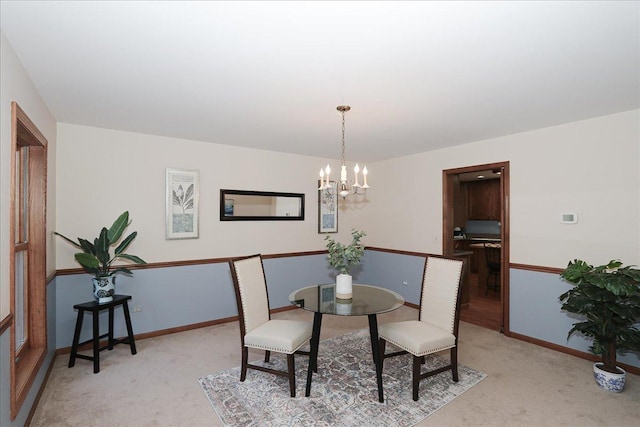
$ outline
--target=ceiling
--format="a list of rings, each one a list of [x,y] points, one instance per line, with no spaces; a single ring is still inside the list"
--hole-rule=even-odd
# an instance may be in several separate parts
[[[335,107],[344,103],[353,107],[346,115],[346,159],[373,162],[633,109],[640,108],[640,3],[636,1],[457,2],[326,2],[18,1],[0,1],[1,27],[57,122],[61,122],[331,158],[340,157],[340,116]]]

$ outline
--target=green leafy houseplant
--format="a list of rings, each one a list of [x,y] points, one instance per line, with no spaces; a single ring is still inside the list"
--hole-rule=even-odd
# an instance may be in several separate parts
[[[350,274],[351,268],[358,265],[364,253],[365,246],[360,243],[361,238],[367,234],[363,231],[352,229],[352,242],[346,246],[334,240],[334,239],[327,235],[324,239],[327,241],[328,257],[330,265],[342,274]]]
[[[562,279],[575,285],[572,289],[562,294],[558,299],[563,302],[562,309],[569,312],[586,316],[583,321],[575,323],[568,334],[567,339],[576,331],[594,340],[590,348],[591,352],[602,357],[602,370],[613,373],[618,373],[616,366],[616,354],[640,349],[640,331],[637,326],[640,321],[640,271],[629,266],[623,267],[621,261],[613,260],[605,265],[594,267],[581,260],[573,260],[561,274]]]
[[[125,230],[129,224],[129,212],[126,211],[118,217],[110,228],[103,227],[98,237],[94,239],[93,243],[86,239],[80,238],[77,239],[78,243],[57,232],[53,232],[82,251],[75,254],[75,259],[83,268],[85,272],[93,275],[97,279],[114,275],[119,272],[129,274],[133,274],[129,269],[123,266],[112,266],[115,261],[121,259],[127,260],[137,264],[146,264],[146,262],[137,256],[124,253],[124,252],[138,234],[134,231],[121,241],[115,249],[113,257],[109,249],[120,240]]]

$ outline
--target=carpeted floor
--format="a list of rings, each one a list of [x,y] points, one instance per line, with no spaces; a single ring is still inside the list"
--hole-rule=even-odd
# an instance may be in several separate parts
[[[313,379],[311,397],[304,397],[308,358],[302,355],[296,356],[297,398],[289,398],[289,387],[287,378],[250,369],[244,382],[239,381],[240,367],[209,375],[198,380],[223,424],[230,426],[272,426],[293,425],[316,426],[380,426],[391,427],[412,426],[454,399],[483,379],[486,375],[465,366],[459,366],[459,382],[453,382],[450,370],[421,381],[419,402],[412,401],[411,384],[411,355],[405,355],[385,360],[383,375],[385,403],[378,403],[375,369],[371,356],[371,347],[368,329],[363,329],[321,342],[319,353],[319,368]],[[286,360],[283,355],[274,353],[268,365],[261,360],[252,363],[267,365],[280,370],[286,370]],[[425,370],[445,365],[449,360],[438,356],[427,357]]]
[[[69,354],[57,356],[32,420],[31,427],[216,427],[222,426],[196,379],[240,365],[240,342],[238,321],[224,324],[135,341],[138,353],[132,356],[127,346],[122,345],[102,353],[100,374],[93,374],[91,361],[78,360],[73,368],[67,368]],[[417,424],[417,426],[579,426],[583,427],[616,426],[637,426],[640,417],[640,376],[628,375],[626,387],[623,393],[609,393],[598,388],[594,383],[591,362],[508,337],[493,331],[461,321],[459,343],[459,362],[486,373],[487,377],[469,390]],[[368,327],[366,317],[326,316],[323,320],[320,349],[324,346],[324,340]],[[379,323],[417,319],[417,309],[403,307],[378,317]],[[275,313],[274,318],[313,321],[313,314],[301,309]],[[262,358],[262,353],[250,352],[250,360]],[[136,314],[132,313],[133,327],[136,332]],[[305,378],[298,378],[301,390]],[[303,368],[305,357],[299,357],[300,363]]]

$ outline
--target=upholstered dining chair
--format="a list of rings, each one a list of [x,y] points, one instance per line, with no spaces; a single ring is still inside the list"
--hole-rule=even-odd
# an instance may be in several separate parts
[[[312,323],[303,321],[271,319],[266,280],[261,254],[246,257],[229,259],[229,263],[234,286],[239,317],[242,359],[241,364],[241,381],[245,381],[248,368],[283,376],[288,377],[291,397],[295,397],[296,390],[294,353],[310,354],[299,350],[305,344],[309,342],[312,334]],[[287,354],[287,372],[267,367],[248,363],[248,348],[260,349],[265,351],[265,362],[269,362],[271,351]]]
[[[413,401],[418,401],[419,384],[421,380],[445,371],[451,370],[454,383],[458,381],[457,345],[460,305],[460,285],[464,264],[463,260],[453,259],[436,256],[429,256],[425,262],[418,320],[395,322],[379,325],[379,340],[381,363],[387,358],[409,353],[413,355],[412,374]],[[450,348],[450,364],[422,374],[421,365],[425,363],[425,355],[442,351]],[[401,349],[393,353],[385,354],[386,341]]]

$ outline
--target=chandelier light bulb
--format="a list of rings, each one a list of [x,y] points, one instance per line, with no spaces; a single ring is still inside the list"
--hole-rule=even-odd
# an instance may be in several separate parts
[[[356,164],[354,168],[354,171],[355,181],[353,185],[354,189],[355,188],[361,187],[360,186],[358,179],[359,178],[358,176],[360,169],[358,164]]]
[[[346,167],[347,166],[343,165],[341,167],[341,176],[340,180],[342,183],[346,183],[347,179],[347,172]]]
[[[364,182],[362,188],[366,190],[368,188],[370,188],[367,183],[367,179],[368,171],[366,165],[363,169],[362,174],[363,172],[363,178]]]
[[[327,164],[326,168],[325,169],[326,180],[325,183],[325,188],[328,189],[330,188],[330,174],[331,170],[329,165]]]

